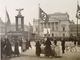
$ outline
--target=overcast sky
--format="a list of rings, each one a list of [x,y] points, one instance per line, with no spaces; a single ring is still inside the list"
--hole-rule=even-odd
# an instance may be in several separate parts
[[[0,0],[0,17],[1,17],[4,22],[5,20],[5,7],[6,7],[10,17],[11,23],[15,23],[15,17],[17,14],[17,13],[16,9],[19,8],[24,8],[24,11],[23,9],[22,14],[24,17],[25,24],[28,24],[28,22],[31,22],[32,24],[33,18],[38,18],[38,5],[40,2],[40,6],[46,13],[51,14],[49,13],[61,12],[66,13],[67,12],[70,16],[70,20],[74,20],[76,24],[76,16],[75,18],[77,7],[77,0]]]

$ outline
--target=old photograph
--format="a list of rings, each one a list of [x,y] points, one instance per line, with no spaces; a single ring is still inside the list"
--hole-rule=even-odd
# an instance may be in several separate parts
[[[80,60],[80,0],[0,0],[0,54],[1,60]]]

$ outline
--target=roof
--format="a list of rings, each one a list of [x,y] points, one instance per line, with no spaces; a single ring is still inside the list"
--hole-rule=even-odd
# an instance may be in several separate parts
[[[47,15],[52,16],[60,16],[63,15],[61,16],[66,15],[68,16],[68,13],[67,13],[55,12],[57,13],[49,14]]]
[[[69,17],[68,13],[64,13],[56,12],[57,13],[49,14],[48,13],[49,19],[49,21],[52,21],[50,22],[54,21],[58,21],[62,20],[65,21],[69,20]]]

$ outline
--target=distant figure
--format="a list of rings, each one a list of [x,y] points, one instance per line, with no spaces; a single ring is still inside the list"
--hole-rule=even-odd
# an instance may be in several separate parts
[[[40,56],[41,52],[41,46],[40,48],[41,45],[39,41],[37,41],[36,44],[36,55],[39,56]]]
[[[6,40],[6,46],[5,50],[6,56],[10,57],[10,56],[12,52],[11,44],[8,38]]]
[[[61,57],[62,55],[62,49],[61,42],[59,40],[58,43],[55,47],[56,57]]]
[[[57,45],[57,41],[55,39],[54,41],[54,45]]]
[[[47,40],[45,42],[45,54],[47,57],[52,56],[52,51],[51,46],[51,42],[49,38],[47,38]]]
[[[3,39],[1,39],[1,60],[3,57],[4,54],[5,56],[5,40]]]
[[[30,49],[28,48],[31,47],[30,41],[27,40],[26,43],[26,49]]]
[[[65,50],[65,41],[63,39],[61,44],[62,48],[62,53],[66,53],[64,52]]]
[[[76,41],[77,43],[76,37],[74,37],[74,44],[76,47]]]
[[[19,56],[19,45],[18,41],[15,41],[15,55]]]

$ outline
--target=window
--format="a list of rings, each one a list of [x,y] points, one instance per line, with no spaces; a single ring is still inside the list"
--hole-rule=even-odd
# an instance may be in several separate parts
[[[50,28],[50,23],[48,23],[48,28]]]
[[[54,23],[56,24],[56,29],[58,32],[58,22]]]
[[[63,31],[65,31],[65,27],[63,27]]]
[[[63,37],[65,37],[65,34],[63,32]]]
[[[54,37],[54,34],[52,32],[52,37]]]
[[[54,31],[54,23],[52,23],[52,31]]]

